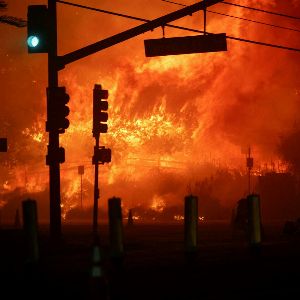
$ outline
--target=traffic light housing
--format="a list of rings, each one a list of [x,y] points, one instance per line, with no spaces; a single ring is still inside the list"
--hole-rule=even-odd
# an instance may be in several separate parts
[[[27,20],[27,39],[28,53],[48,53],[49,40],[48,42],[49,36],[49,18],[48,9],[46,5],[28,5]]]
[[[69,126],[70,122],[66,117],[68,116],[70,111],[68,106],[66,105],[69,101],[69,96],[66,92],[65,87],[57,87],[53,88],[47,88],[47,116],[48,118],[46,124],[46,131],[50,132],[51,131],[58,131],[58,133],[64,133]]]
[[[56,162],[63,163],[65,162],[65,150],[63,147],[55,148],[50,148],[48,144],[48,153],[46,156],[46,165],[51,165]]]
[[[108,113],[106,112],[108,109],[108,102],[105,100],[108,99],[108,90],[103,90],[101,86],[96,84],[94,87],[93,92],[93,137],[97,136],[101,133],[107,133],[108,127],[106,123],[108,119]]]
[[[102,164],[111,162],[111,149],[109,148],[101,147],[99,148],[95,147],[94,150],[94,155],[92,161],[93,164],[97,164],[98,163]]]

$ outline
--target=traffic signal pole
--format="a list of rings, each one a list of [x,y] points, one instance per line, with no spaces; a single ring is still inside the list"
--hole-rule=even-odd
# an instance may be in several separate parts
[[[95,84],[93,91],[93,128],[92,133],[95,138],[94,155],[91,162],[95,165],[94,190],[94,196],[93,219],[93,232],[95,240],[98,240],[98,214],[99,190],[99,164],[109,163],[111,160],[111,150],[102,146],[100,148],[100,133],[107,133],[108,128],[106,123],[108,119],[107,108],[108,110],[108,102],[105,100],[108,99],[108,90],[103,90],[100,84]]]
[[[46,129],[49,133],[48,154],[47,152],[46,164],[49,165],[49,183],[50,205],[50,236],[52,240],[57,241],[61,239],[62,232],[61,227],[61,208],[60,185],[60,163],[64,162],[65,153],[63,148],[59,146],[59,134],[66,132],[64,131],[69,125],[69,121],[65,119],[69,112],[68,108],[65,105],[69,98],[65,91],[65,87],[58,87],[58,71],[62,69],[68,64],[141,34],[171,22],[223,1],[221,0],[208,0],[202,1],[146,23],[120,33],[113,36],[62,56],[57,56],[57,12],[56,7],[58,0],[48,0],[48,7],[44,7],[39,5],[28,6],[28,37],[27,41],[29,53],[48,53],[48,77],[47,100],[47,118]],[[107,148],[99,146],[99,139],[96,138],[96,145],[94,154],[95,168],[95,180],[98,179],[98,163],[103,164],[111,161],[111,150]],[[94,204],[94,229],[97,233],[98,201],[99,195],[98,180],[95,183],[95,198],[97,198]],[[107,125],[101,123],[99,132],[107,132]],[[104,93],[102,99],[107,99],[108,91],[103,90]],[[39,30],[31,33],[32,28]],[[42,35],[35,36],[40,30]]]
[[[57,241],[61,240],[61,215],[60,182],[60,163],[58,158],[56,155],[52,155],[52,157],[49,161],[49,178],[50,200],[50,236],[52,240]],[[48,85],[49,89],[58,87],[58,79],[57,56],[57,21],[56,4],[56,0],[48,0],[49,24],[49,39],[48,62]],[[59,148],[59,131],[52,128],[49,132],[49,136],[48,155],[51,153],[57,153]],[[50,98],[49,101],[50,103],[56,100]],[[53,94],[50,93],[46,96],[53,97]]]
[[[99,178],[98,180],[99,174],[99,166],[98,162],[99,161],[95,162],[95,168],[94,187],[94,199],[93,218],[93,233],[95,238],[97,238],[98,234],[98,208],[99,190]],[[96,134],[95,137],[95,149],[98,149],[99,147],[100,134]]]

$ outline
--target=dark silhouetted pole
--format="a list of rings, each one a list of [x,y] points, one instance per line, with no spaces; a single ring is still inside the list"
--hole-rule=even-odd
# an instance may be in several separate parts
[[[52,240],[59,241],[61,238],[61,209],[60,186],[60,163],[58,157],[54,155],[53,156],[50,154],[58,153],[59,145],[59,131],[52,129],[49,133],[48,155],[52,156],[52,158],[49,162],[49,178],[50,200],[50,235]],[[57,56],[57,23],[56,4],[56,0],[48,0],[49,22],[49,39],[48,62],[48,85],[49,89],[56,88],[58,87],[58,79]],[[56,100],[50,98],[49,101],[50,103]]]
[[[94,238],[96,238],[98,234],[98,208],[99,190],[98,181],[99,164],[109,163],[111,160],[111,149],[109,149],[99,145],[100,141],[100,133],[107,133],[108,127],[106,123],[108,119],[108,113],[106,112],[108,108],[108,102],[105,100],[108,99],[108,90],[103,90],[100,84],[95,84],[93,91],[93,128],[92,133],[95,138],[94,155],[92,159],[92,162],[95,166],[94,198],[93,219],[93,228]]]
[[[185,197],[185,204],[184,225],[184,235],[185,247],[185,251],[187,254],[191,254],[196,253],[197,249],[197,245],[198,225],[198,197],[191,195]]]
[[[121,208],[121,199],[119,198],[113,197],[108,200],[109,220],[109,234],[110,238],[111,256],[114,259],[120,259],[124,256],[123,235],[122,211]]]
[[[27,262],[30,263],[36,263],[39,259],[38,233],[37,207],[36,201],[34,200],[29,199],[22,202],[23,214],[23,228],[24,230],[27,254]]]
[[[260,246],[261,244],[262,239],[261,226],[261,218],[260,203],[260,199],[259,195],[253,194],[252,194],[247,197],[248,205],[248,210],[249,218],[248,216],[249,228],[249,240],[250,246],[256,248]]]
[[[94,199],[93,218],[93,230],[94,236],[97,236],[98,232],[98,208],[99,190],[99,178],[98,180],[99,172],[99,167],[98,160],[95,164],[95,168],[94,185]],[[95,144],[95,148],[98,149],[99,147],[99,135],[96,135],[95,138],[96,142]]]

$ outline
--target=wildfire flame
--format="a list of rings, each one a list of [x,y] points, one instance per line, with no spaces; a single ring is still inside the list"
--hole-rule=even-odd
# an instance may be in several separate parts
[[[159,195],[154,195],[152,202],[150,207],[152,207],[150,208],[157,212],[162,212],[166,206],[166,204],[162,197],[157,196]]]

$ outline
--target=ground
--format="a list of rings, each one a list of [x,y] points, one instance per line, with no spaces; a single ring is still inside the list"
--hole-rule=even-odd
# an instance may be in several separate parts
[[[106,225],[100,225],[101,248],[103,252],[100,265],[105,274],[104,280],[91,279],[92,257],[91,225],[63,225],[63,239],[60,245],[50,244],[47,226],[40,226],[39,235],[40,261],[34,268],[26,263],[23,233],[21,229],[3,228],[0,232],[0,270],[2,294],[6,293],[5,299],[23,298],[36,299],[105,299],[104,289],[94,289],[107,285],[109,299],[252,299],[300,299],[299,273],[300,261],[300,236],[282,236],[282,226],[277,224],[264,225],[265,236],[260,253],[251,251],[242,232],[233,233],[227,222],[209,222],[199,224],[199,247],[196,258],[188,259],[183,253],[183,224],[136,224],[132,227],[124,226],[125,252],[123,266],[113,263],[109,254],[108,229]]]

